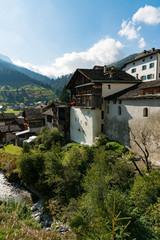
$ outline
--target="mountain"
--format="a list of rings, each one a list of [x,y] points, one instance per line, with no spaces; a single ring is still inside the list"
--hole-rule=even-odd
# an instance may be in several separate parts
[[[0,54],[0,66],[10,69],[19,71],[19,72],[23,73],[36,80],[41,81],[45,83],[50,83],[50,78],[41,74],[37,73],[26,68],[20,67],[14,64],[13,63],[10,58],[4,55]]]
[[[51,86],[51,85],[48,84],[37,80],[20,71],[16,70],[20,68],[13,64],[12,64],[1,59],[0,60],[0,102],[3,103],[32,103],[36,101],[48,101],[52,100],[53,101],[57,97]]]
[[[121,68],[124,64],[135,59],[135,56],[138,54],[136,53],[131,55],[130,55],[118,61],[108,65],[108,67],[109,67],[113,66],[117,68]]]
[[[72,72],[71,74],[65,75],[62,76],[55,79],[51,79],[50,82],[51,85],[54,90],[55,88],[55,92],[58,98],[60,97],[62,90],[65,85],[67,85],[67,84],[73,75]]]
[[[45,87],[49,86],[49,85],[44,83],[41,81],[36,80],[21,72],[16,70],[9,67],[7,66],[10,66],[10,63],[8,63],[0,59],[0,86],[5,85],[10,85],[10,86],[18,88],[25,85],[32,84],[33,84]]]
[[[8,57],[4,55],[0,54],[0,59],[9,63],[12,63],[12,60]]]

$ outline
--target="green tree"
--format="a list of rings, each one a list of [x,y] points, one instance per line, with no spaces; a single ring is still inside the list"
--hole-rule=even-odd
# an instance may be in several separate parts
[[[67,90],[66,85],[65,85],[62,90],[60,97],[60,101],[63,102],[70,102],[70,96]]]
[[[38,153],[25,153],[21,155],[18,166],[19,168],[19,175],[22,180],[23,183],[27,185],[36,186],[36,185],[40,179],[40,177],[43,173],[44,169],[44,156],[42,153],[36,152]]]

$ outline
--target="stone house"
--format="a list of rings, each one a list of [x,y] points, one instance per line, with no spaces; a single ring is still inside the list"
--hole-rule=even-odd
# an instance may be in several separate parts
[[[69,138],[70,132],[70,104],[65,103],[53,102],[43,114],[45,118],[45,126],[47,126],[50,130],[55,129],[63,133],[66,138]]]
[[[23,119],[20,119],[16,117],[14,113],[1,113],[0,116],[0,143],[6,144],[7,143],[14,143],[15,139],[15,134],[20,131],[24,130],[24,123]]]
[[[26,125],[26,129],[28,127],[30,128],[30,132],[37,135],[40,133],[41,126],[42,128],[44,125],[44,121],[43,110],[40,108],[34,108],[36,109],[30,108],[25,108],[22,114],[22,115],[24,118],[24,124]]]

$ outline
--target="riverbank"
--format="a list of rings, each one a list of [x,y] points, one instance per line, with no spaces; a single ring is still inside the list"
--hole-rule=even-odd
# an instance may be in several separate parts
[[[11,182],[10,184],[2,171],[0,171],[0,200],[5,200],[9,198],[13,198],[17,201],[20,201],[27,200],[31,202],[32,202],[32,194],[24,188],[19,185],[19,184]]]

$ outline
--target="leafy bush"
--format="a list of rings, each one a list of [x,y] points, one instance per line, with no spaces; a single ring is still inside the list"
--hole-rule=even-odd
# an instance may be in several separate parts
[[[25,142],[24,141],[23,145],[22,149],[23,147],[22,152],[25,153],[29,153],[30,151],[30,147],[29,143]]]
[[[116,142],[108,142],[106,145],[106,150],[111,150],[116,152],[120,154],[126,153],[128,150],[127,148],[120,144]]]
[[[20,158],[18,168],[19,166],[19,175],[22,180],[23,183],[27,185],[35,186],[36,183],[38,183],[40,177],[44,170],[44,156],[42,153],[36,152],[38,153],[24,153]]]
[[[156,203],[158,197],[160,197],[160,170],[151,170],[153,171],[149,174],[147,174],[142,177],[139,175],[137,175],[136,179],[135,179],[133,187],[131,191],[131,198],[133,201],[136,207],[140,209],[143,213],[145,211],[150,204],[152,204]]]

